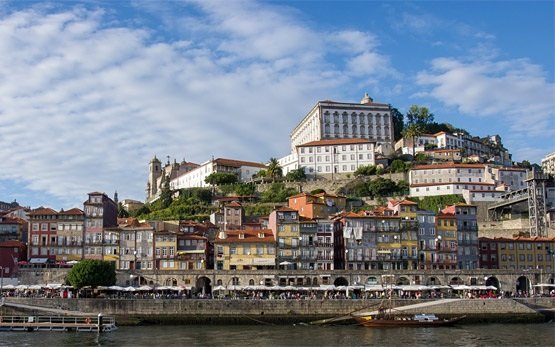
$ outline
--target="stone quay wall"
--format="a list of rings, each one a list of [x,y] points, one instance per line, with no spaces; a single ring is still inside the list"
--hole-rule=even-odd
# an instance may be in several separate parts
[[[74,311],[115,316],[118,325],[153,323],[177,323],[200,324],[223,323],[228,324],[271,323],[307,323],[312,321],[346,315],[356,311],[374,311],[381,304],[381,300],[251,300],[222,300],[174,299],[89,299],[83,298],[73,299],[51,298],[6,298],[6,302]],[[515,322],[544,321],[546,317],[528,306],[540,307],[555,310],[555,298],[514,299],[466,299],[405,311],[410,314],[422,313],[435,314],[447,317],[466,315],[467,322]],[[425,302],[430,300],[392,300],[395,307]],[[12,309],[1,307],[0,314],[14,314]],[[48,313],[24,309],[27,314],[46,314]]]

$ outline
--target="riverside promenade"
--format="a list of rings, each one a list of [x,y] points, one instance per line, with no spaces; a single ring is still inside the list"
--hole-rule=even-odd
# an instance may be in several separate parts
[[[355,312],[369,312],[377,308],[382,301],[378,299],[363,300],[359,299],[294,300],[210,299],[150,299],[62,298],[5,298],[4,304],[0,309],[0,315],[43,314],[50,309],[57,314],[63,314],[66,310],[70,315],[76,312],[114,316],[118,325],[159,324],[291,324],[308,323],[319,320],[348,315]],[[436,314],[445,317],[466,315],[466,323],[479,322],[542,322],[552,318],[555,307],[555,298],[518,298],[520,299],[504,298],[500,299],[414,300],[401,299],[393,300],[394,307],[426,303],[439,302],[433,305],[419,305],[403,312],[411,314],[415,313]]]

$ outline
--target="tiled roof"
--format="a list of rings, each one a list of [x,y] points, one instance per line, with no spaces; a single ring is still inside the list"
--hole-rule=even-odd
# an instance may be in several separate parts
[[[415,166],[412,170],[424,170],[429,169],[460,168],[479,168],[484,169],[486,165],[482,164],[466,164],[449,162],[449,163],[436,164],[422,165]]]
[[[83,211],[77,208],[73,208],[66,211],[60,211],[59,214],[62,215],[83,215]]]
[[[286,207],[281,207],[277,209],[274,211],[283,212],[298,212],[297,210],[292,208]]]
[[[57,215],[58,213],[58,212],[50,208],[39,208],[35,210],[34,210],[29,214],[30,216],[43,215]]]
[[[480,242],[481,241],[512,241],[531,242],[538,241],[543,242],[555,242],[555,237],[528,237],[518,236],[513,238],[505,237],[496,237],[492,238],[486,237],[479,237]]]
[[[1,248],[20,247],[25,247],[26,245],[26,244],[20,241],[16,240],[6,240],[8,241],[0,242],[0,246]]]
[[[235,201],[233,201],[225,205],[227,207],[242,207],[242,206],[239,202]]]
[[[443,182],[441,183],[427,183],[411,184],[410,187],[428,187],[432,186],[453,185],[462,185],[460,186],[469,185],[490,186],[494,186],[496,185],[491,183],[477,182]]]
[[[348,138],[346,139],[327,139],[325,140],[313,141],[299,145],[296,146],[299,147],[322,146],[329,145],[336,145],[359,144],[363,144],[374,143],[374,142],[369,140],[363,139]]]
[[[217,238],[213,241],[216,243],[261,243],[266,242],[276,243],[271,229],[261,229],[259,230],[232,230],[226,231],[226,238],[224,239]],[[244,235],[244,238],[239,238],[240,233]],[[264,234],[264,237],[259,237],[260,233]]]
[[[266,168],[266,165],[261,163],[252,162],[236,160],[222,158],[218,158],[213,161],[220,165],[235,167],[247,166],[263,168]]]

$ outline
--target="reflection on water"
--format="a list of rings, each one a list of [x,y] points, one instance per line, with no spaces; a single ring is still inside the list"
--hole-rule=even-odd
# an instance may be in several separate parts
[[[242,325],[230,326],[162,326],[122,327],[115,332],[102,334],[90,333],[38,332],[0,332],[0,346],[138,346],[146,346],[150,347],[163,345],[168,347],[185,346],[314,346],[468,346],[553,346],[555,339],[555,323],[544,324],[511,324],[463,325],[455,327],[421,328],[365,328],[357,326],[329,326],[325,327],[307,326],[278,326],[268,325],[246,326]]]

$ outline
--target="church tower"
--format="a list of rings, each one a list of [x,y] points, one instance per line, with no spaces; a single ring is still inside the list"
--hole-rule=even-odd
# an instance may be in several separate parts
[[[154,197],[155,197],[158,192],[158,185],[157,180],[161,177],[162,171],[161,162],[155,155],[154,158],[150,161],[149,166],[149,176],[147,186],[147,200],[149,200]]]

